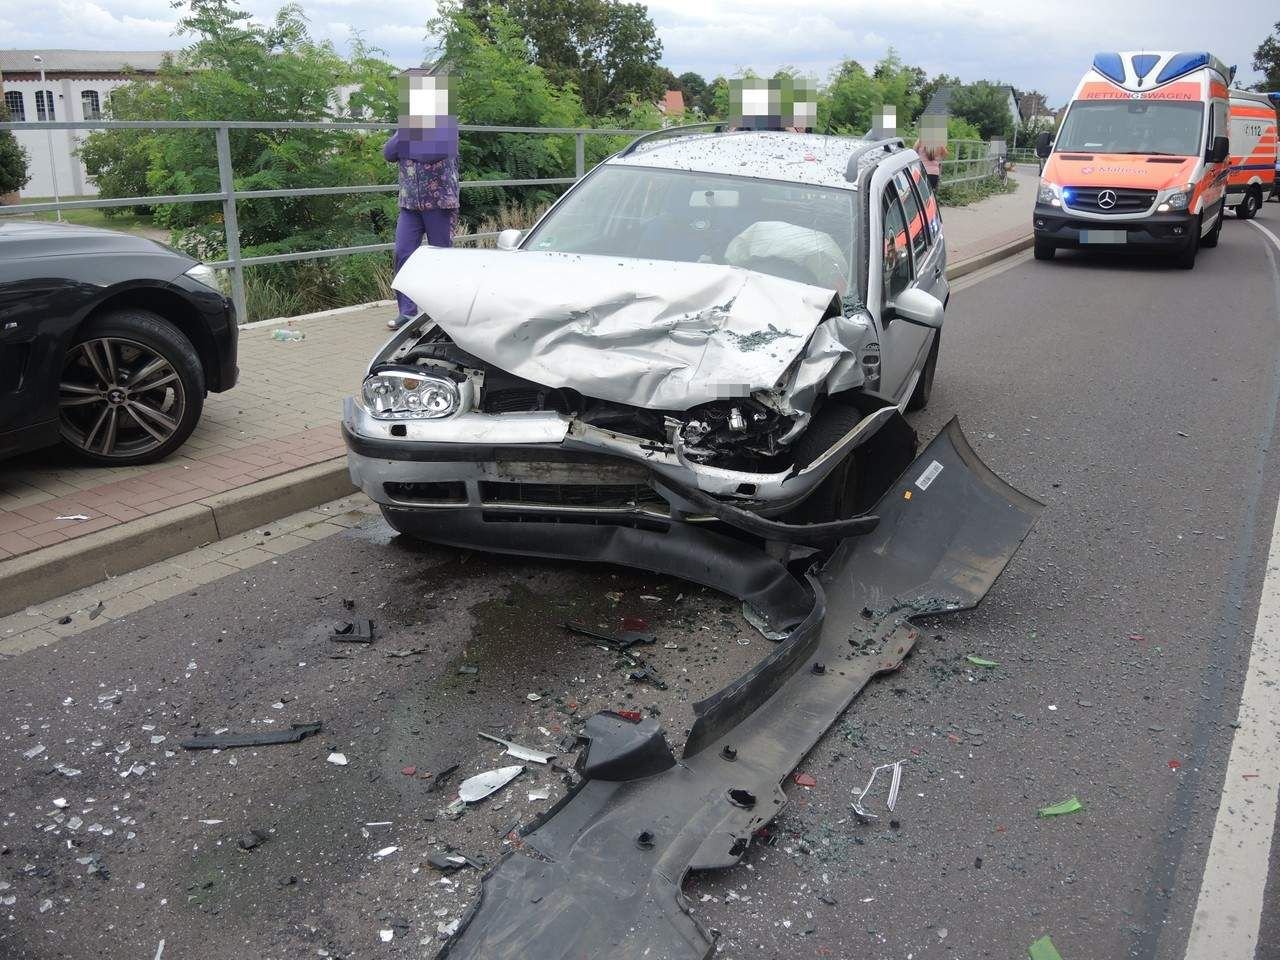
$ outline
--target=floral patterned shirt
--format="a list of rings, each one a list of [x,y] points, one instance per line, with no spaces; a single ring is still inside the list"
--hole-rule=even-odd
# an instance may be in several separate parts
[[[400,141],[400,134],[397,130],[384,148],[384,157],[398,162],[400,187],[398,203],[401,208],[412,210],[449,209],[456,210],[459,206],[458,159],[456,152],[428,155],[431,159],[415,159],[409,155],[409,150]]]

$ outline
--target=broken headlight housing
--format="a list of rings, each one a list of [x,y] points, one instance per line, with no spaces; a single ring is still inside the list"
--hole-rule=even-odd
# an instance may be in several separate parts
[[[435,373],[427,373],[411,368],[384,368],[370,374],[363,383],[361,392],[364,405],[376,419],[437,419],[451,416],[459,411],[462,399],[459,385],[446,376]]]

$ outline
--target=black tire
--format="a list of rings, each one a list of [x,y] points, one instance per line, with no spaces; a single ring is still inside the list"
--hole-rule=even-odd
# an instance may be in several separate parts
[[[913,412],[925,409],[929,402],[934,382],[940,349],[941,330],[935,330],[933,340],[924,366],[906,407],[907,412]]]
[[[128,308],[91,317],[76,333],[64,359],[60,385],[60,427],[63,443],[79,458],[95,464],[118,466],[145,464],[165,458],[184,443],[200,418],[206,389],[203,369],[197,352],[185,335],[158,315],[144,309]]]
[[[1240,203],[1235,209],[1237,218],[1243,220],[1248,220],[1254,218],[1261,208],[1262,200],[1260,187],[1254,186],[1249,189]]]
[[[1184,248],[1175,258],[1175,263],[1178,268],[1189,270],[1194,268],[1200,244],[1200,232],[1203,214],[1193,223],[1192,235]]]
[[[1045,261],[1053,260],[1057,249],[1051,244],[1040,241],[1035,241],[1034,246],[1034,257],[1036,260]]]
[[[859,475],[854,456],[847,456],[819,485],[812,494],[783,517],[787,522],[801,524],[825,522],[855,515],[858,498],[858,485]],[[817,459],[850,431],[864,416],[860,409],[850,402],[835,398],[827,400],[808,428],[795,443],[793,450],[796,464],[805,466]]]
[[[1218,217],[1213,229],[1201,239],[1201,243],[1202,247],[1215,248],[1218,244],[1226,209],[1225,205],[1220,209]]]

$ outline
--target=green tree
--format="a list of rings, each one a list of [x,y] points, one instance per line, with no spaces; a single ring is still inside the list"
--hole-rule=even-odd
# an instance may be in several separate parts
[[[958,87],[962,85],[958,76],[940,73],[933,78],[928,80],[921,85],[919,92],[922,111],[928,107],[936,93],[943,87]]]
[[[708,89],[708,83],[701,75],[692,71],[680,75],[677,79],[679,86],[683,93],[686,106],[689,110],[699,109],[706,113],[704,98]]]
[[[659,64],[662,46],[646,7],[639,3],[627,3],[620,0],[503,0],[485,6],[475,0],[464,0],[456,9],[495,43],[498,39],[495,13],[504,9],[521,29],[533,53],[533,62],[542,68],[553,85],[576,87],[587,115],[600,118],[622,109],[632,95],[643,100],[657,101],[667,87],[663,68]]]
[[[10,131],[0,131],[0,197],[20,190],[29,182],[28,155]],[[0,122],[6,122],[11,119],[9,110],[0,99]]]
[[[333,92],[338,85],[357,84],[355,107],[380,119],[394,120],[394,100],[387,97],[393,66],[377,59],[371,49],[357,43],[355,63],[346,62],[328,43],[313,42],[299,7],[288,3],[268,25],[257,24],[230,0],[192,0],[177,27],[193,41],[149,80],[137,80],[115,90],[109,107],[113,120],[189,120],[328,121],[340,115]],[[389,174],[379,152],[385,135],[292,129],[233,130],[229,138],[237,190],[385,183]],[[104,196],[214,192],[220,188],[212,131],[198,130],[95,131],[80,150],[88,171]],[[395,201],[383,194],[250,200],[237,205],[242,251],[259,254],[375,242],[385,237]],[[156,221],[174,230],[177,244],[197,255],[212,258],[226,254],[220,207],[214,203],[164,205],[155,210]]]
[[[1254,70],[1263,73],[1264,78],[1255,88],[1261,91],[1273,91],[1280,90],[1280,21],[1276,21],[1273,33],[1264,39],[1254,51],[1252,65]]]
[[[958,87],[953,91],[950,104],[951,113],[968,121],[978,128],[983,139],[1001,137],[1011,142],[1014,128],[1014,118],[1011,114],[1009,106],[1008,87],[987,81],[978,82]]]

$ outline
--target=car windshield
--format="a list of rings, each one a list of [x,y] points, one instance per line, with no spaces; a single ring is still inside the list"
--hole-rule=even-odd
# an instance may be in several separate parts
[[[618,164],[600,167],[549,213],[524,245],[524,249],[737,266],[846,293],[853,275],[854,192],[809,185]]]
[[[1073,102],[1056,141],[1056,152],[1075,152],[1122,153],[1188,156],[1198,155],[1201,151],[1203,104],[1198,102],[1142,100],[1078,101]]]

